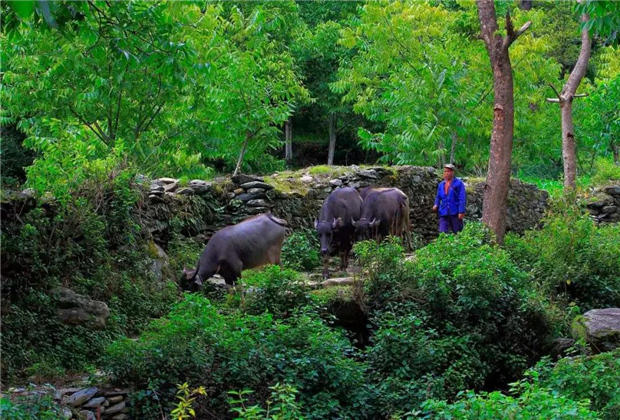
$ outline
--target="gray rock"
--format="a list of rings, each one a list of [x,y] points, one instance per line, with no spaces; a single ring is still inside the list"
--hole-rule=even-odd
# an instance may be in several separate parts
[[[269,205],[265,200],[261,199],[253,199],[246,202],[246,205],[250,207],[269,207]]]
[[[264,182],[258,181],[254,181],[250,182],[244,183],[240,185],[242,189],[248,190],[254,188],[261,188],[267,190],[273,189],[273,186],[270,185]]]
[[[261,199],[265,199],[266,195],[263,193],[251,193],[247,192],[249,193],[244,193],[234,197],[238,200],[246,202],[247,201]],[[265,190],[259,189],[260,191],[264,191]],[[254,189],[252,190],[256,190],[258,189]]]
[[[184,187],[177,190],[176,193],[180,195],[193,195],[195,194],[195,190],[191,188],[187,187]]]
[[[98,397],[90,399],[86,404],[85,404],[81,407],[84,408],[96,408],[100,406],[106,401],[106,397]],[[122,401],[122,396],[121,399]]]
[[[122,413],[111,418],[111,420],[125,420],[129,418],[128,414]]]
[[[601,352],[610,351],[620,346],[620,308],[608,308],[604,309],[596,309],[586,312],[583,316],[586,335],[586,341],[591,344],[595,352]]]
[[[126,405],[124,401],[114,405],[112,405],[105,410],[105,416],[108,417],[119,413],[124,409]]]
[[[227,192],[227,196],[229,199],[233,199],[235,196],[235,194],[233,192],[229,192],[228,194]]]
[[[82,410],[78,413],[86,420],[96,420],[96,418],[95,414],[91,411],[86,410]]]
[[[167,255],[164,250],[155,243],[151,243],[151,248],[152,246],[156,253],[153,257],[153,261],[149,264],[148,271],[153,274],[156,281],[161,282],[165,281],[164,277],[164,273],[170,270],[169,259]]]
[[[202,180],[191,180],[189,184],[189,187],[193,189],[198,195],[204,194],[212,190],[212,183],[207,182]]]
[[[589,208],[593,208],[598,209],[607,206],[613,205],[613,198],[609,195],[604,193],[600,193],[600,192],[595,195],[596,201],[593,201],[587,204],[588,209]]]
[[[378,177],[377,173],[374,169],[370,169],[368,170],[363,170],[359,171],[358,175],[363,178],[377,179]]]
[[[36,193],[34,189],[30,188],[24,190],[20,193],[24,196],[28,198],[34,198],[36,197]]]
[[[253,175],[239,174],[232,177],[232,181],[236,184],[243,184],[255,181],[264,182],[264,179],[260,177]]]
[[[165,203],[165,200],[159,195],[154,194],[150,194],[148,197],[150,202],[157,204]]]
[[[100,389],[96,387],[90,387],[77,392],[73,394],[69,397],[65,401],[67,405],[74,407],[80,406],[93,397]]]
[[[122,401],[123,401],[124,398],[123,395],[118,395],[114,396],[108,397],[108,402],[109,400],[110,404],[116,404]]]
[[[334,187],[339,187],[343,185],[343,181],[339,179],[329,180],[329,184]]]
[[[159,178],[155,181],[157,182],[158,181],[164,185],[171,184],[178,184],[179,181],[177,179],[164,177],[163,178]]]
[[[301,183],[302,182],[307,183],[313,182],[313,177],[309,175],[305,175],[300,178]]]
[[[602,208],[601,211],[604,214],[609,214],[618,212],[618,207],[614,206],[606,206]]]
[[[252,188],[247,191],[248,194],[263,194],[265,193],[265,189],[259,188]]]
[[[106,321],[110,313],[108,306],[103,302],[93,300],[85,296],[78,294],[67,288],[60,288],[59,293],[57,315],[61,322],[67,325],[78,325],[93,329],[105,329]]]
[[[613,196],[620,196],[620,185],[616,185],[618,186],[610,186],[605,188],[604,191],[606,193]]]
[[[70,408],[66,407],[62,407],[60,411],[61,411],[61,417],[65,419],[71,419],[73,416],[73,414]]]
[[[150,193],[153,194],[162,194],[166,191],[165,190],[164,186],[154,183],[152,183],[150,187]]]
[[[163,188],[164,188],[165,192],[169,193],[170,192],[175,192],[177,189],[179,185],[179,183],[175,181],[176,182],[165,184]]]
[[[58,389],[55,393],[55,398],[57,399],[61,399],[66,395],[70,395],[82,389],[83,388],[74,387],[70,387],[72,388],[66,388]]]

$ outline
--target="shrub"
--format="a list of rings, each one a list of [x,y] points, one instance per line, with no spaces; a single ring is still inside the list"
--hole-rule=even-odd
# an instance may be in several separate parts
[[[547,360],[542,362],[535,368],[539,375],[539,380],[542,386],[550,388],[574,400],[590,399],[590,409],[598,412],[602,419],[609,420],[620,418],[620,395],[618,391],[620,387],[620,349],[590,357],[583,356],[572,358],[566,358],[559,360],[555,366],[551,367]]]
[[[284,266],[291,269],[299,271],[310,271],[320,266],[321,262],[318,250],[319,244],[315,232],[308,230],[302,230],[293,233],[285,239],[282,250],[282,261]]]
[[[596,413],[588,410],[588,400],[575,401],[548,389],[537,387],[528,387],[517,397],[507,396],[498,391],[494,392],[477,394],[472,391],[461,394],[462,398],[458,402],[450,403],[444,401],[428,400],[422,407],[421,411],[409,414],[408,418],[443,419],[471,419],[482,420],[505,419],[523,420],[540,419],[566,419],[570,418],[587,419],[598,419]]]
[[[539,357],[539,352],[554,330],[554,308],[544,299],[532,284],[528,275],[513,263],[506,252],[500,248],[489,245],[490,234],[479,224],[471,223],[458,235],[442,235],[433,243],[416,251],[411,261],[404,261],[400,249],[390,242],[369,253],[376,259],[367,270],[371,271],[368,288],[370,303],[376,322],[377,342],[383,349],[373,361],[382,376],[410,387],[407,392],[417,393],[422,387],[410,381],[422,381],[425,375],[432,377],[431,383],[438,388],[430,394],[451,397],[468,387],[500,387],[520,376],[527,366]],[[434,359],[425,360],[425,348],[435,349]],[[406,369],[400,368],[404,358],[408,364]],[[457,362],[450,365],[449,358],[455,358]],[[417,400],[424,399],[422,394],[417,394]]]
[[[18,397],[13,401],[3,396],[0,400],[0,412],[3,420],[60,420],[66,418],[61,407],[54,402],[53,394],[49,395],[55,390],[50,387],[43,393],[34,392],[33,389],[28,389],[29,393]]]
[[[298,392],[294,387],[288,384],[277,384],[269,388],[272,389],[271,398],[266,401],[266,410],[258,405],[246,406],[247,396],[254,392],[250,390],[236,391],[228,391],[231,396],[229,402],[232,407],[231,412],[236,413],[237,419],[246,420],[303,420],[304,418],[301,412],[301,407],[296,401],[296,396]]]
[[[287,382],[299,390],[303,413],[307,418],[348,417],[359,417],[359,413],[367,409],[364,390],[363,365],[347,357],[353,351],[345,337],[327,327],[314,315],[300,313],[284,321],[275,321],[270,314],[243,316],[237,313],[223,315],[204,297],[187,294],[185,300],[177,304],[166,318],[154,321],[140,337],[138,341],[120,340],[108,348],[106,364],[107,369],[116,381],[125,385],[132,384],[140,388],[148,387],[157,378],[160,382],[154,390],[165,396],[174,384],[187,382],[204,384],[210,398],[205,407],[197,407],[197,413],[209,411],[224,418],[228,410],[226,391],[230,389],[256,389],[251,403],[263,403],[269,396],[269,387],[278,382]]]
[[[508,235],[506,242],[507,249],[513,259],[524,269],[530,272],[547,294],[566,300],[573,301],[584,310],[600,307],[613,306],[620,306],[620,240],[620,225],[606,225],[598,226],[578,209],[562,205],[546,218],[542,229],[528,232],[522,237]]]
[[[243,301],[243,308],[247,313],[257,315],[265,312],[273,314],[276,317],[286,317],[296,308],[310,303],[310,299],[307,286],[302,282],[298,273],[292,270],[282,269],[278,266],[272,265],[260,270],[246,271],[242,279],[245,289]]]

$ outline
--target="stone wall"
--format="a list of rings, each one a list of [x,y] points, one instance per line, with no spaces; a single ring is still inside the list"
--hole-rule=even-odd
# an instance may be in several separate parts
[[[60,417],[66,419],[101,420],[125,420],[129,419],[127,403],[128,390],[117,389],[110,385],[63,388],[56,390],[47,386],[38,386],[33,389],[19,388],[9,388],[6,392],[6,396],[11,399],[26,404],[30,401],[36,401],[44,395],[49,395],[58,406]]]
[[[437,216],[431,210],[440,176],[434,168],[408,166],[363,168],[353,166],[326,168],[324,167],[310,168],[304,171],[279,173],[266,177],[240,175],[232,179],[223,178],[210,182],[194,180],[184,187],[179,186],[178,179],[164,178],[153,181],[150,185],[144,220],[157,242],[165,245],[169,239],[172,223],[181,223],[184,236],[197,236],[203,242],[215,231],[225,226],[236,223],[250,216],[269,211],[288,221],[292,229],[311,228],[324,200],[334,189],[346,186],[361,188],[367,186],[398,187],[408,195],[410,203],[412,231],[427,242],[437,236]],[[538,226],[545,210],[548,195],[534,186],[513,179],[508,199],[509,204],[507,230],[521,232]],[[468,191],[467,220],[480,220],[482,213],[482,201],[484,180],[464,178]]]
[[[591,215],[597,222],[604,223],[611,223],[620,221],[620,185],[615,186],[609,186],[595,190],[591,196],[587,198],[588,202],[586,206]]]

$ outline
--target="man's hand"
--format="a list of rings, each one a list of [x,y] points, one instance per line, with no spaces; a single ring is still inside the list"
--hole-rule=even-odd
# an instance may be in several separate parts
[[[465,215],[464,213],[459,213],[458,216],[459,220],[463,220]]]
[[[433,212],[437,212],[438,208],[438,206],[434,205],[432,209]]]

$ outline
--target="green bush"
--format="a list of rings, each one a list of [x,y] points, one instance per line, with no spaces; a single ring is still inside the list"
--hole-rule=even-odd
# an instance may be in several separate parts
[[[422,406],[422,410],[409,414],[408,418],[441,419],[468,419],[485,420],[506,419],[523,420],[546,419],[599,419],[596,413],[588,410],[588,400],[574,401],[556,392],[541,387],[528,387],[517,397],[507,396],[498,391],[494,392],[477,394],[471,391],[464,393],[459,401],[452,403],[444,401],[429,400]]]
[[[298,271],[310,271],[320,266],[321,262],[319,254],[319,244],[315,232],[308,230],[302,230],[293,233],[285,239],[281,254],[283,265],[288,268]]]
[[[403,261],[402,250],[395,244],[389,242],[375,250],[360,249],[372,245],[360,244],[357,249],[360,256],[368,255],[372,257],[365,265],[371,273],[367,287],[370,306],[375,319],[376,345],[382,349],[373,360],[379,375],[387,381],[398,381],[412,393],[425,389],[419,384],[427,376],[432,378],[430,395],[453,397],[458,391],[471,387],[493,389],[519,377],[526,368],[538,358],[543,346],[557,328],[555,324],[556,311],[535,288],[528,275],[514,264],[503,249],[489,245],[490,235],[480,224],[471,223],[458,235],[442,235],[433,243],[416,251],[411,260]],[[426,348],[432,349],[433,359],[425,359]],[[415,396],[418,401],[425,398],[424,392]],[[407,370],[401,367],[402,363],[407,363]]]
[[[67,418],[63,415],[62,408],[54,402],[53,395],[47,393],[41,394],[32,393],[23,396],[17,397],[14,402],[9,399],[4,397],[0,398],[0,412],[3,420],[59,420]],[[47,392],[52,392],[55,390],[51,389]]]
[[[302,282],[298,273],[292,270],[286,269],[282,269],[278,266],[274,265],[270,265],[261,270],[246,271],[242,280],[245,289],[243,301],[243,309],[249,314],[257,315],[265,312],[273,314],[276,317],[285,317],[291,314],[294,309],[309,304],[311,300],[309,295],[307,286]]]
[[[555,366],[551,367],[548,362],[541,362],[536,369],[539,373],[539,379],[542,386],[550,388],[574,400],[590,399],[590,409],[597,411],[602,419],[609,420],[620,418],[620,365],[620,349],[590,357],[582,356],[578,357],[561,359]]]
[[[583,310],[609,306],[620,306],[620,240],[620,226],[614,224],[597,226],[591,219],[577,208],[560,205],[544,221],[542,230],[529,231],[524,236],[508,235],[506,241],[506,247],[512,258],[541,285],[546,294],[574,302]]]
[[[210,398],[206,407],[197,407],[198,417],[202,409],[224,418],[229,410],[226,390],[251,388],[256,390],[251,403],[262,403],[270,396],[269,387],[278,382],[286,382],[299,389],[304,417],[320,419],[331,417],[360,417],[368,408],[366,402],[367,395],[364,391],[363,365],[347,357],[353,350],[345,337],[338,332],[330,330],[314,315],[299,313],[284,321],[275,321],[270,314],[257,315],[221,314],[205,297],[187,294],[185,300],[177,304],[167,317],[154,321],[140,337],[138,341],[120,340],[110,346],[107,353],[106,369],[118,383],[144,389],[156,380],[160,381],[155,390],[163,395],[177,383],[199,383],[204,385]]]
[[[603,185],[608,184],[611,182],[620,180],[620,166],[615,164],[612,159],[608,159],[601,157],[597,158],[594,166],[594,170],[595,174],[592,178],[592,182],[596,185]]]

